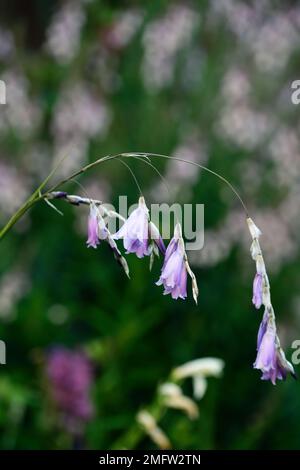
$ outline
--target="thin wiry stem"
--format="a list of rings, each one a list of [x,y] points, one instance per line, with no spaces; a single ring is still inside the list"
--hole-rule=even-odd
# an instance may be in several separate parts
[[[167,191],[169,197],[171,200],[171,193],[169,185],[166,179],[157,168],[155,165],[154,165],[149,161],[143,158],[136,156],[131,157],[134,158],[146,164],[152,168],[158,175],[162,181]]]
[[[240,195],[233,185],[224,177],[218,173],[205,166],[201,164],[178,157],[174,157],[162,154],[152,153],[140,153],[132,152],[134,153],[121,154],[125,157],[134,157],[138,156],[142,158],[149,157],[158,157],[170,160],[173,160],[185,163],[190,164],[210,173],[215,176],[226,184],[232,191],[239,200],[242,205],[247,217],[249,217],[249,215],[247,207]]]
[[[226,184],[239,200],[248,218],[249,214],[246,205],[238,192],[235,188],[225,177],[205,166],[182,158],[169,156],[163,154],[144,152],[131,152],[127,153],[119,153],[114,155],[110,155],[100,158],[93,162],[85,166],[71,175],[58,182],[45,192],[41,193],[42,190],[53,175],[57,168],[61,164],[61,160],[59,163],[38,188],[30,197],[10,219],[0,232],[0,241],[6,234],[25,213],[36,203],[48,197],[52,193],[71,180],[102,163],[109,160],[120,159],[120,157],[145,159],[145,162],[152,157],[162,158],[185,163],[190,164],[203,170],[213,175]]]
[[[131,167],[120,158],[118,158],[118,161],[127,167],[127,168],[131,174],[133,178],[141,196],[143,196],[143,193],[140,185],[134,172]]]
[[[55,191],[59,187],[66,183],[72,179],[105,161],[111,160],[122,157],[130,158],[133,157],[147,158],[156,157],[177,161],[185,163],[190,164],[203,170],[215,176],[226,184],[231,190],[239,200],[243,207],[248,218],[249,214],[246,205],[238,192],[232,184],[224,177],[218,173],[205,166],[201,164],[177,157],[174,157],[162,154],[147,152],[129,152],[127,153],[121,153],[110,156],[103,157],[87,165],[69,177],[65,178],[65,179],[58,183],[52,188],[48,191]]]

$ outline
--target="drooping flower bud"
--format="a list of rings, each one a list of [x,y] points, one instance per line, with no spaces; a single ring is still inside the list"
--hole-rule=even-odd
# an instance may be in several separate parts
[[[176,299],[180,298],[185,299],[187,296],[187,274],[189,273],[192,279],[193,298],[197,304],[198,289],[196,279],[188,263],[181,231],[181,227],[179,223],[177,223],[174,230],[174,235],[169,244],[166,251],[165,258],[160,277],[156,284],[164,286],[164,295],[171,294],[172,298]]]
[[[99,241],[98,222],[98,210],[95,204],[91,202],[90,207],[90,211],[88,221],[88,233],[87,246],[90,247],[97,248],[97,245],[101,242]]]

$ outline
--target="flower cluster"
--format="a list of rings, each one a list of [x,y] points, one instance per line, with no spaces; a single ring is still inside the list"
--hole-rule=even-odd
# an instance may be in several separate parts
[[[256,264],[256,273],[253,284],[253,303],[258,310],[263,304],[265,311],[258,331],[257,344],[257,356],[253,367],[262,371],[262,380],[269,380],[275,385],[277,379],[284,380],[289,372],[294,377],[296,376],[292,364],[286,358],[284,352],[281,347],[279,338],[277,334],[275,314],[271,301],[270,289],[270,285],[259,241],[261,233],[259,229],[254,223],[250,217],[247,221],[252,240],[251,249],[251,255]]]
[[[84,354],[79,351],[73,351],[60,347],[52,350],[47,357],[46,372],[50,388],[50,394],[55,406],[61,414],[62,422],[65,429],[72,434],[76,435],[80,434],[84,424],[92,418],[93,412],[92,404],[90,398],[90,389],[92,381],[92,372],[90,363]]]
[[[126,220],[119,214],[104,207],[100,201],[74,196],[61,191],[49,193],[47,202],[51,204],[49,199],[55,199],[62,198],[74,205],[85,204],[90,205],[90,212],[88,222],[88,233],[87,246],[97,248],[101,240],[105,240],[109,245],[118,261],[129,277],[129,269],[126,261],[120,252],[116,244],[116,240],[122,239],[126,254],[133,253],[139,258],[150,256],[150,270],[153,263],[154,256],[161,253],[164,257],[161,273],[156,285],[164,287],[164,295],[170,295],[174,299],[185,299],[187,295],[187,285],[188,275],[190,276],[194,301],[197,303],[198,293],[198,285],[194,274],[190,267],[186,252],[180,223],[176,223],[173,237],[166,248],[158,229],[150,219],[148,210],[144,198],[140,196],[137,208],[133,210]],[[296,378],[293,366],[286,358],[278,337],[274,310],[271,302],[270,285],[259,241],[261,232],[249,216],[247,222],[252,240],[250,252],[252,257],[256,264],[256,272],[253,283],[253,292],[252,301],[257,310],[264,306],[264,314],[259,328],[257,340],[257,356],[253,366],[262,372],[262,380],[269,380],[275,385],[277,380],[284,380],[289,373]],[[114,234],[110,234],[103,216],[104,214],[110,217],[117,217],[123,221],[122,227]],[[195,396],[201,396],[206,388],[205,374],[194,374],[194,384]],[[220,364],[216,367],[218,371],[222,368]],[[178,399],[177,393],[175,403]]]
[[[164,294],[170,294],[173,299],[185,299],[187,296],[187,275],[191,276],[193,298],[197,304],[198,290],[196,278],[189,265],[182,236],[181,225],[177,223],[174,231],[174,235],[166,249],[163,241],[158,229],[149,217],[149,211],[146,205],[144,198],[140,196],[138,206],[129,216],[120,229],[115,234],[111,235],[108,230],[99,209],[95,203],[91,201],[90,208],[90,213],[88,223],[88,235],[87,246],[96,248],[102,239],[107,239],[117,258],[121,263],[127,274],[129,273],[127,264],[125,260],[118,250],[115,240],[123,239],[123,243],[126,254],[135,253],[138,258],[142,258],[146,256],[150,256],[150,270],[153,263],[154,255],[159,256],[160,252],[164,257],[164,262],[162,268],[160,277],[156,284],[164,286]]]

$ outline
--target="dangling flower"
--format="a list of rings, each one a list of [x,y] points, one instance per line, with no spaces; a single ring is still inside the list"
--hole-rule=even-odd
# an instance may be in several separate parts
[[[126,253],[135,253],[140,259],[151,254],[150,238],[154,240],[159,249],[164,253],[165,249],[163,242],[155,225],[150,226],[151,222],[149,222],[149,211],[146,205],[144,198],[140,196],[138,207],[132,212],[119,231],[113,235],[113,238],[117,240],[123,237],[124,248],[127,250]],[[152,235],[154,232],[154,226],[158,233],[153,238]]]
[[[176,381],[191,377],[193,380],[194,397],[198,399],[202,398],[206,391],[207,385],[207,377],[220,377],[222,373],[224,366],[224,361],[218,358],[210,357],[199,359],[190,361],[180,366],[175,368],[172,373],[172,376]]]
[[[93,204],[93,201],[90,205],[90,212],[88,222],[88,233],[87,246],[90,247],[97,248],[97,245],[100,243],[98,233],[98,210],[94,202]]]
[[[270,380],[274,386],[276,384],[276,380],[285,380],[289,372],[295,379],[296,377],[293,366],[290,362],[286,360],[283,350],[280,347],[276,349],[274,364],[274,367],[270,368],[268,371],[264,371],[261,380]]]
[[[97,248],[97,245],[100,244],[100,240],[105,240],[110,247],[113,253],[115,258],[124,270],[127,276],[129,277],[129,270],[128,265],[125,259],[120,252],[116,244],[116,243],[108,229],[99,209],[94,202],[91,202],[90,208],[90,212],[88,224],[88,235],[87,246],[90,247]]]
[[[127,250],[126,253],[136,253],[139,259],[145,256],[149,254],[148,241],[149,234],[148,231],[149,215],[149,211],[146,205],[143,197],[140,197],[138,207],[132,212],[119,231],[113,235],[113,238],[117,240],[123,237],[124,248]]]
[[[164,295],[171,294],[172,298],[176,299],[180,298],[185,299],[187,296],[187,274],[188,272],[192,279],[192,287],[194,300],[197,304],[198,288],[195,276],[190,267],[188,262],[182,237],[180,224],[179,223],[175,225],[174,235],[167,248],[165,258],[160,277],[156,284],[164,286]]]
[[[259,369],[263,372],[263,377],[267,374],[272,374],[275,369],[276,365],[276,347],[275,343],[276,335],[276,328],[272,325],[268,324],[265,332],[261,338],[257,355],[256,360],[254,364],[254,368]]]
[[[270,285],[260,245],[259,238],[261,235],[261,231],[255,224],[251,218],[247,218],[248,227],[252,238],[252,242],[250,250],[252,258],[256,263],[256,273],[253,284],[253,296],[252,300],[255,307],[259,309],[264,304],[265,310],[259,329],[257,339],[257,356],[253,367],[262,371],[262,380],[269,380],[275,385],[277,379],[284,380],[289,372],[295,377],[294,369],[291,363],[285,358],[285,354],[280,345],[280,341],[276,331],[276,322],[275,315],[271,300]]]
[[[262,371],[262,380],[271,380],[274,386],[276,383],[276,379],[285,380],[288,373],[295,377],[294,369],[291,363],[287,360],[283,351],[280,345],[279,339],[276,333],[276,326],[273,320],[273,313],[266,310],[258,332],[257,345],[258,352],[256,360],[253,367]]]
[[[252,302],[258,310],[261,306],[263,301],[263,275],[259,273],[256,273],[253,284],[253,295]]]
[[[286,359],[285,354],[281,347],[278,347],[276,353],[276,375],[277,379],[284,380],[285,380],[288,373],[290,373],[295,379],[297,378],[293,367],[291,363]]]

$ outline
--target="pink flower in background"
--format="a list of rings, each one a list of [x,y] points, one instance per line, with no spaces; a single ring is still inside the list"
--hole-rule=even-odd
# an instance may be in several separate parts
[[[80,434],[82,425],[91,419],[93,414],[93,407],[90,398],[90,390],[93,378],[91,366],[86,356],[81,351],[73,351],[60,347],[52,350],[47,357],[46,372],[49,383],[50,395],[55,405],[62,416],[62,422],[67,431],[73,434]]]

